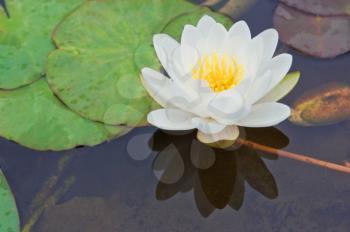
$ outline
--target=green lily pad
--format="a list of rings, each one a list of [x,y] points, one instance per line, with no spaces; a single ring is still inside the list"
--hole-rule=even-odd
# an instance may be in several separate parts
[[[85,119],[66,108],[53,94],[50,90],[45,80],[41,79],[31,85],[14,90],[8,91],[0,91],[0,135],[8,139],[13,140],[27,147],[39,150],[60,150],[69,149],[81,145],[93,146],[112,138],[117,135],[123,132],[125,128],[108,126]]]
[[[9,232],[18,232],[20,231],[20,227],[19,216],[17,210],[16,204],[10,188],[4,175],[2,171],[0,169],[0,231]]]
[[[51,39],[51,32],[54,26],[70,11],[81,4],[82,0],[62,0],[58,1],[54,0],[7,0],[6,2],[10,17],[8,17],[4,9],[0,7],[0,88],[7,89],[16,88],[30,83],[40,78],[42,73],[46,58],[49,52],[55,48]]]
[[[145,66],[157,69],[161,68],[152,46],[152,35],[165,31],[178,37],[185,23],[195,22],[205,14],[213,14],[208,8],[196,6],[186,1],[178,0],[167,1],[157,0],[107,0],[103,1],[95,0],[86,2],[62,22],[55,32],[53,37],[58,49],[50,54],[47,65],[47,77],[50,87],[63,102],[70,108],[81,115],[92,120],[114,125],[138,126],[146,124],[146,115],[153,107],[154,103],[142,86],[140,79],[140,69]],[[231,20],[219,14],[214,14],[216,18],[229,24]],[[182,23],[177,23],[179,19]]]

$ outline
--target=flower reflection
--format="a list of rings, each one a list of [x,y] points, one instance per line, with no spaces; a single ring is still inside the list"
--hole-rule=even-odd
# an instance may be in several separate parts
[[[195,132],[179,136],[168,134],[158,129],[153,136],[150,142],[150,146],[157,154],[153,162],[153,170],[159,181],[156,190],[156,198],[161,201],[166,200],[171,198],[180,192],[184,193],[193,190],[196,204],[198,209],[202,216],[207,217],[217,209],[222,209],[228,206],[235,210],[239,210],[244,202],[245,181],[254,189],[269,199],[275,199],[278,195],[278,189],[274,178],[260,157],[271,159],[277,159],[276,157],[265,154],[261,154],[247,147],[241,147],[230,150],[216,149],[208,146],[197,141]],[[248,139],[270,146],[281,148],[287,145],[289,141],[288,138],[275,128],[252,129],[246,128],[245,132]]]

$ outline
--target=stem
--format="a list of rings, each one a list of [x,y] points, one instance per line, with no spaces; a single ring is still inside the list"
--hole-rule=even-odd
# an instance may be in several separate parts
[[[348,173],[350,174],[350,167],[329,162],[310,157],[303,155],[290,152],[270,147],[250,141],[239,138],[237,141],[237,143],[251,148],[278,156],[287,158],[299,161],[313,165],[319,166],[324,168],[341,172]]]
[[[24,226],[21,232],[28,232],[32,231],[33,226],[36,224],[45,210],[46,209],[55,205],[58,200],[68,191],[75,182],[76,178],[72,176],[65,181],[62,187],[57,190],[57,191],[53,193],[53,195],[47,198],[45,202],[32,213],[31,217]]]

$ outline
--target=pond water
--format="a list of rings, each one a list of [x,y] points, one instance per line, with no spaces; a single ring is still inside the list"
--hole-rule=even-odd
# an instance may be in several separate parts
[[[0,140],[0,165],[8,179],[15,196],[24,230],[36,232],[58,232],[172,231],[310,231],[350,231],[350,175],[287,159],[275,157],[245,149],[240,152],[214,150],[196,143],[193,134],[179,136],[166,134],[152,127],[138,128],[118,139],[92,148],[85,147],[65,152],[39,152],[24,148],[4,139]],[[325,160],[340,163],[350,159],[350,121],[333,125],[318,127],[300,127],[285,121],[274,129],[246,130],[247,137],[268,145]],[[290,95],[282,101],[290,105],[304,92],[323,83],[338,81],[350,83],[350,54],[345,54],[333,59],[320,59],[305,55],[280,43],[278,51],[291,53],[294,57],[293,70],[299,70],[303,73],[300,82]],[[243,19],[247,21],[254,35],[272,26],[272,17],[278,3],[271,0],[259,0],[234,20]],[[215,9],[221,8],[223,3],[214,4]],[[242,154],[250,153],[248,157]]]

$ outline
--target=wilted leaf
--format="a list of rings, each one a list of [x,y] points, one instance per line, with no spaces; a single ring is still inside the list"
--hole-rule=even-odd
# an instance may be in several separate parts
[[[140,69],[145,66],[160,69],[160,65],[152,47],[152,38],[154,34],[162,32],[167,26],[176,25],[165,31],[172,34],[178,34],[183,28],[183,24],[176,24],[176,20],[182,20],[186,16],[186,22],[198,20],[203,14],[209,13],[208,9],[180,0],[167,1],[153,0],[122,0],[116,1],[110,0],[102,1],[94,0],[86,3],[64,20],[54,33],[54,40],[59,49],[53,52],[48,58],[47,71],[47,77],[52,89],[69,108],[90,119],[114,125],[126,124],[132,126],[142,125],[146,123],[145,117],[152,108],[153,102],[144,89],[140,81]],[[216,15],[217,18],[222,18],[229,22],[231,21],[223,16]]]
[[[107,140],[122,132],[123,128],[108,126],[85,119],[67,109],[53,94],[50,90],[45,80],[40,80],[28,86],[9,91],[0,91],[0,135],[8,139],[13,140],[25,146],[39,150],[60,150],[72,148],[79,145],[95,145]]]
[[[30,83],[40,78],[43,71],[45,61],[49,51],[53,50],[54,46],[51,39],[51,32],[54,26],[71,10],[80,4],[83,0],[62,0],[58,1],[54,0],[7,0],[6,2],[10,16],[9,18],[1,6],[0,9],[0,88],[11,89]]]
[[[15,201],[10,188],[2,171],[0,169],[0,231],[7,232],[19,232],[20,230],[20,225],[19,218]]]
[[[350,86],[347,84],[336,83],[322,86],[305,93],[305,95],[298,99],[294,106],[290,120],[294,123],[305,126],[309,126],[326,125],[340,122],[346,120],[350,119]]]
[[[350,16],[344,16],[326,17],[307,14],[287,6],[280,4],[277,8],[273,19],[275,28],[279,31],[280,39],[285,43],[300,51],[312,56],[323,58],[331,58],[345,53],[350,50]]]
[[[350,15],[350,4],[349,0],[279,0],[279,1],[284,3],[289,6],[296,8],[302,11],[308,12],[313,14],[326,16],[345,15]]]

